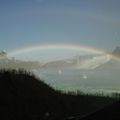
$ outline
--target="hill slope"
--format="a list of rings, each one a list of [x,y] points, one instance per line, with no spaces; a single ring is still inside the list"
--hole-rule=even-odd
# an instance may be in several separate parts
[[[27,120],[25,119],[32,120],[64,120],[65,118],[69,118],[69,116],[83,115],[88,113],[93,112],[104,107],[108,104],[110,104],[114,101],[117,100],[108,97],[104,97],[85,95],[80,95],[82,94],[76,95],[72,93],[70,94],[64,94],[60,92],[56,91],[30,73],[23,71],[18,70],[20,71],[10,70],[12,71],[5,70],[1,70],[0,73],[0,120]]]
[[[27,73],[24,71],[16,71],[12,70],[14,71],[1,71],[0,74],[0,110],[1,112],[0,119],[2,118],[5,120],[27,120],[25,119],[32,120],[62,120],[63,115],[64,111],[62,104],[58,99],[57,96],[57,94],[52,88],[40,81],[32,75]]]
[[[101,109],[101,110],[94,113],[88,116],[83,118],[84,119],[79,119],[82,120],[120,120],[120,101],[118,102],[117,102],[103,109]]]

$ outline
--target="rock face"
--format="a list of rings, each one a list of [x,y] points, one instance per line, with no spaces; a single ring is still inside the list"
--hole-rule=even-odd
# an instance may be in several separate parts
[[[108,62],[98,67],[97,69],[104,69],[109,70],[113,69],[116,70],[114,69],[118,70],[119,69],[120,71],[120,62],[115,60],[112,58],[110,58],[112,59]],[[114,55],[120,56],[120,47],[119,46],[115,48],[112,53]]]
[[[113,52],[113,54],[120,55],[120,47],[118,45],[118,48],[117,46]]]

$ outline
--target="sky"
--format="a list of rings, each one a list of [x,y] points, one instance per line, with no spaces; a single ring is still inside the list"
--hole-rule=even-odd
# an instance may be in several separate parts
[[[120,0],[0,0],[0,50],[6,50],[8,51],[16,48],[20,48],[28,46],[36,45],[55,44],[72,44],[77,45],[82,44],[99,48],[102,48],[108,50],[113,50],[116,46],[120,46],[120,15],[119,13],[120,9],[119,4],[120,6]]]

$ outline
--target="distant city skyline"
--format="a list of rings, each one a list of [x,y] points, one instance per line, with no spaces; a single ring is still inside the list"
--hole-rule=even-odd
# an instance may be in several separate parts
[[[120,17],[119,13],[120,9],[119,4],[120,6],[120,0],[0,0],[0,50],[5,50],[7,51],[28,46],[39,44],[39,45],[54,44],[72,44],[77,45],[82,44],[108,50],[113,50],[116,46],[120,46]],[[44,52],[43,54],[42,56],[44,56]]]

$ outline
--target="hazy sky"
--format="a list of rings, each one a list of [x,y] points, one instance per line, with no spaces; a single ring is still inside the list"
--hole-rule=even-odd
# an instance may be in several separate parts
[[[93,46],[100,48],[109,49],[113,49],[117,46],[120,46],[120,0],[0,0],[0,50],[6,49],[7,50],[38,44],[81,44]]]

